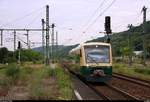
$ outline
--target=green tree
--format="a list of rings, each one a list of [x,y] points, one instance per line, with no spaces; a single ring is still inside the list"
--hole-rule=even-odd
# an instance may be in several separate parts
[[[0,48],[0,63],[6,63],[7,61],[8,53],[9,53],[7,48],[3,47],[4,48]]]
[[[37,61],[42,59],[42,55],[38,52],[36,52],[30,49],[21,49],[20,53],[21,57],[21,61]],[[19,53],[17,49],[16,54],[16,58],[18,58],[18,55]]]

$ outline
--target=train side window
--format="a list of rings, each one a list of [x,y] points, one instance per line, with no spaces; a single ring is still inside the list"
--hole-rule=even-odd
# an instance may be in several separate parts
[[[82,52],[80,48],[80,57],[82,57]]]

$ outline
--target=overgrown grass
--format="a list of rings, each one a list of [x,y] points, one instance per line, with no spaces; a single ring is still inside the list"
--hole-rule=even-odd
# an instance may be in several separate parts
[[[139,78],[143,79],[150,80],[150,67],[146,67],[142,66],[143,67],[136,65],[128,66],[128,64],[120,63],[114,63],[113,66],[113,72],[115,72],[127,75]]]
[[[60,95],[61,95],[59,98],[59,99],[64,100],[71,100],[72,98],[72,85],[69,75],[66,74],[62,68],[59,67],[55,69],[56,75],[57,80],[60,91]]]
[[[28,88],[30,89],[30,95],[28,95],[34,98],[34,99],[43,98],[45,94],[45,90],[41,89],[43,88],[42,83],[42,79],[46,77],[47,76],[49,76],[47,70],[43,68],[34,68],[34,65],[31,63],[25,63],[21,65],[13,64],[5,65],[5,68],[1,69],[0,72],[0,88],[8,88],[9,86],[9,89],[15,85],[22,85],[20,86],[24,85]],[[19,84],[18,83],[19,81]]]
[[[31,98],[35,99],[39,99],[44,96],[44,92],[42,88],[43,88],[42,83],[42,76],[40,72],[39,71],[37,72],[33,74],[35,75],[32,75],[32,80],[30,80],[30,84],[31,82],[30,87],[30,94]]]
[[[6,77],[7,77],[11,80],[12,84],[16,84],[14,83],[19,79],[20,73],[20,67],[15,64],[11,64],[7,66],[6,69],[5,73]]]
[[[2,69],[0,69],[0,77],[5,75],[5,73],[6,69],[4,68]]]
[[[48,65],[48,67],[43,66],[45,65],[29,63],[23,63],[25,64],[18,65],[16,64],[4,65],[5,68],[0,70],[0,88],[7,88],[11,89],[14,86],[22,86],[26,87],[29,91],[29,99],[36,99],[34,100],[43,99],[52,99],[70,100],[72,97],[72,87],[69,75],[67,75],[64,71],[64,70],[59,67],[55,69],[51,69]],[[46,81],[51,81],[53,82],[48,82]],[[10,83],[14,82],[13,83],[13,84]],[[45,88],[46,87],[48,88]]]
[[[49,79],[51,77],[55,77],[54,70],[53,70],[49,67],[45,67],[38,69],[34,70],[34,72],[31,77],[32,77],[32,80],[30,80],[30,91],[31,89],[30,93],[31,99],[57,99],[57,96],[54,96],[53,93],[56,93],[52,91],[59,91],[51,88],[54,86],[47,86],[45,87],[49,87],[49,88],[45,90],[44,78],[45,79]],[[53,84],[56,86],[57,86],[56,84],[52,83]]]
[[[5,89],[9,89],[10,87],[10,83],[11,83],[9,79],[5,77],[1,77],[0,80],[0,88]]]
[[[147,75],[150,75],[150,69],[142,68],[144,69],[136,69],[138,68],[134,69],[135,72],[140,73]]]
[[[47,74],[45,69],[43,68],[39,69],[34,70],[34,71],[31,76],[32,78],[33,79],[29,81],[30,83],[30,91],[31,89],[30,94],[31,98],[36,99],[42,99],[40,98],[44,97],[45,93],[43,88],[42,79],[46,77],[46,73]]]
[[[3,67],[0,71],[0,89],[6,90],[5,89],[7,90],[10,89],[11,86],[15,84],[15,83],[19,78],[20,74],[20,70],[18,66],[15,64],[11,64],[7,65],[3,65]]]

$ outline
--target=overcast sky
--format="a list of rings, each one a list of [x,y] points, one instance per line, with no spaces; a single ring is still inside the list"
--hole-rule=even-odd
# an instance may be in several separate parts
[[[148,8],[147,11],[147,20],[150,20],[150,0],[0,0],[0,28],[41,28],[41,18],[45,18],[45,6],[48,5],[50,6],[50,24],[53,23],[57,24],[55,29],[59,32],[58,33],[59,44],[70,45],[79,43],[84,42],[87,40],[92,39],[103,36],[105,35],[98,33],[104,31],[104,24],[105,16],[111,16],[112,24],[111,22],[113,32],[117,32],[127,30],[127,25],[129,24],[133,24],[134,26],[138,25],[142,23],[142,15],[141,10],[144,5]],[[9,32],[5,31],[4,34],[4,46],[8,47],[11,51],[13,48],[13,32]],[[31,42],[41,42],[41,32],[29,32]],[[17,40],[22,39],[20,40],[26,41],[26,37],[24,34],[27,32],[17,32]],[[37,44],[33,45],[32,43],[32,47],[41,46],[41,44]],[[26,47],[25,45],[22,46]]]

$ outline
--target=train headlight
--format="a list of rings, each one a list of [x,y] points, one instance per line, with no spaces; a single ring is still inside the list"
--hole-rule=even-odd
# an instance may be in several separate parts
[[[89,67],[88,63],[86,66]]]

